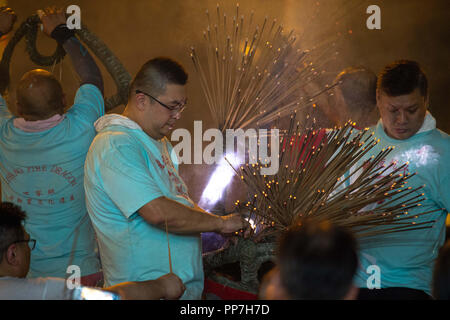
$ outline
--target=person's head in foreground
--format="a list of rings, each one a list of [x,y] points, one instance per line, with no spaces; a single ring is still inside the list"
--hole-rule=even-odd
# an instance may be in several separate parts
[[[378,76],[377,89],[377,104],[386,134],[390,137],[399,140],[404,140],[409,138],[418,132],[424,121],[427,110],[428,100],[428,84],[426,76],[417,62],[406,60],[400,60],[387,65]]]
[[[260,292],[260,298],[264,299],[275,300],[291,299],[296,300],[329,300],[356,299],[359,290],[352,284],[358,265],[357,246],[356,240],[350,231],[333,225],[328,222],[314,223],[310,222],[289,229],[281,238],[277,256],[277,266],[264,278]]]
[[[169,58],[159,57],[150,60],[144,64],[138,72],[130,85],[128,103],[124,115],[137,122],[148,135],[154,139],[158,140],[168,135],[174,127],[176,121],[181,118],[181,114],[185,109],[187,100],[186,95],[185,86],[187,82],[188,76],[181,65],[175,61]]]
[[[5,276],[21,278],[26,277],[29,269],[31,249],[34,249],[35,242],[24,229],[23,225],[26,215],[19,207],[11,203],[4,202],[0,204],[0,276]]]
[[[450,300],[450,239],[440,250],[438,257],[436,261],[433,274],[432,293],[434,298],[438,300]]]

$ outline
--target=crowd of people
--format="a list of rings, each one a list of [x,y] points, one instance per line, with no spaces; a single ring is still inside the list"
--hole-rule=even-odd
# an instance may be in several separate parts
[[[71,299],[74,290],[67,288],[67,266],[76,265],[80,271],[80,284],[116,294],[125,299],[201,299],[204,287],[201,239],[201,232],[215,232],[227,235],[250,228],[248,222],[236,213],[220,216],[207,213],[191,200],[171,153],[172,147],[167,137],[186,108],[186,86],[188,75],[179,63],[169,58],[158,57],[147,61],[136,74],[129,88],[127,104],[122,114],[105,114],[102,76],[93,58],[67,26],[64,11],[51,8],[39,11],[44,33],[62,45],[81,81],[72,106],[68,109],[62,86],[52,73],[39,69],[26,72],[17,85],[17,115],[11,114],[0,95],[0,177],[1,181],[0,228],[0,299]],[[392,237],[375,239],[376,246],[359,246],[351,232],[327,222],[293,227],[284,234],[279,244],[276,267],[266,275],[259,297],[268,299],[449,299],[449,245],[444,246],[446,217],[450,206],[450,169],[445,160],[450,157],[450,137],[436,127],[436,121],[428,110],[429,93],[427,78],[417,62],[400,60],[386,66],[377,78],[373,73],[361,68],[345,69],[337,78],[333,103],[328,103],[331,113],[349,116],[359,117],[363,126],[375,124],[367,120],[379,111],[380,121],[372,127],[380,142],[369,156],[390,145],[396,146],[386,162],[408,162],[407,173],[417,173],[410,183],[414,186],[424,185],[425,200],[420,209],[433,210],[433,228],[399,233]],[[0,8],[0,37],[10,32],[16,19],[12,9]],[[381,271],[380,289],[367,288],[367,268],[375,264]],[[8,88],[7,71],[0,68],[0,92],[3,96]]]

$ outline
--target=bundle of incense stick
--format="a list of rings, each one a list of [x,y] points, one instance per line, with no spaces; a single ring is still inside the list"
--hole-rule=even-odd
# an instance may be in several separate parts
[[[218,4],[216,12],[213,16],[217,19],[214,24],[210,21],[214,18],[206,11],[208,26],[204,34],[206,52],[197,52],[196,48],[191,47],[191,57],[200,80],[205,97],[216,125],[220,130],[244,128],[264,125],[273,121],[278,117],[289,114],[295,109],[300,109],[312,103],[315,96],[319,95],[331,87],[327,86],[319,92],[311,94],[307,99],[299,99],[303,87],[318,77],[320,73],[308,59],[309,51],[295,49],[294,44],[296,40],[292,31],[286,35],[282,26],[275,20],[269,22],[267,16],[260,25],[253,25],[253,12],[248,20],[239,15],[239,5],[236,6],[236,11],[231,20],[226,14],[222,14]]]
[[[385,157],[392,151],[393,147],[385,148],[375,156],[368,157],[367,153],[379,142],[366,130],[358,131],[353,129],[354,123],[348,122],[345,126],[326,133],[325,130],[309,130],[301,135],[298,125],[294,127],[294,117],[292,117],[289,131],[281,138],[280,153],[280,169],[276,175],[266,176],[259,173],[264,163],[242,165],[236,172],[247,186],[255,192],[253,200],[246,203],[235,202],[239,211],[251,212],[249,217],[255,225],[263,226],[261,231],[254,235],[259,239],[284,230],[290,226],[308,220],[322,221],[327,220],[338,225],[351,228],[360,239],[376,235],[431,227],[432,221],[416,222],[418,217],[434,211],[411,215],[407,211],[422,204],[424,194],[420,192],[421,187],[413,189],[407,186],[408,180],[415,174],[403,174],[406,164],[397,167],[395,163],[383,165]],[[374,209],[369,208],[374,204],[378,204]]]

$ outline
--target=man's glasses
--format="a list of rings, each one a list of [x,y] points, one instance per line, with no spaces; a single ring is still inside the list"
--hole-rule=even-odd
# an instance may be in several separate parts
[[[34,239],[31,239],[27,240],[19,240],[12,243],[12,244],[16,243],[20,243],[24,242],[28,243],[29,246],[31,250],[34,250],[36,245],[36,240]]]
[[[162,106],[171,111],[172,115],[174,115],[178,113],[182,113],[186,108],[186,104],[176,107],[172,107],[165,104],[160,101],[151,95],[140,90],[136,90],[135,93],[137,94],[141,93],[151,98],[157,102]]]

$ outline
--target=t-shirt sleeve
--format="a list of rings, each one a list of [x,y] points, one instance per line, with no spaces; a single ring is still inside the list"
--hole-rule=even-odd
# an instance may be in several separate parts
[[[2,123],[6,120],[12,117],[12,115],[8,109],[5,101],[3,97],[0,94],[0,124]]]
[[[154,175],[149,167],[148,161],[152,161],[145,154],[135,146],[123,144],[118,146],[113,146],[102,158],[99,168],[100,173],[105,192],[124,215],[127,219],[142,207],[153,200],[163,196],[162,192],[156,183]]]
[[[75,97],[73,105],[67,113],[87,122],[92,123],[105,114],[104,100],[103,96],[101,92],[95,85],[89,84],[83,84],[78,90]]]

